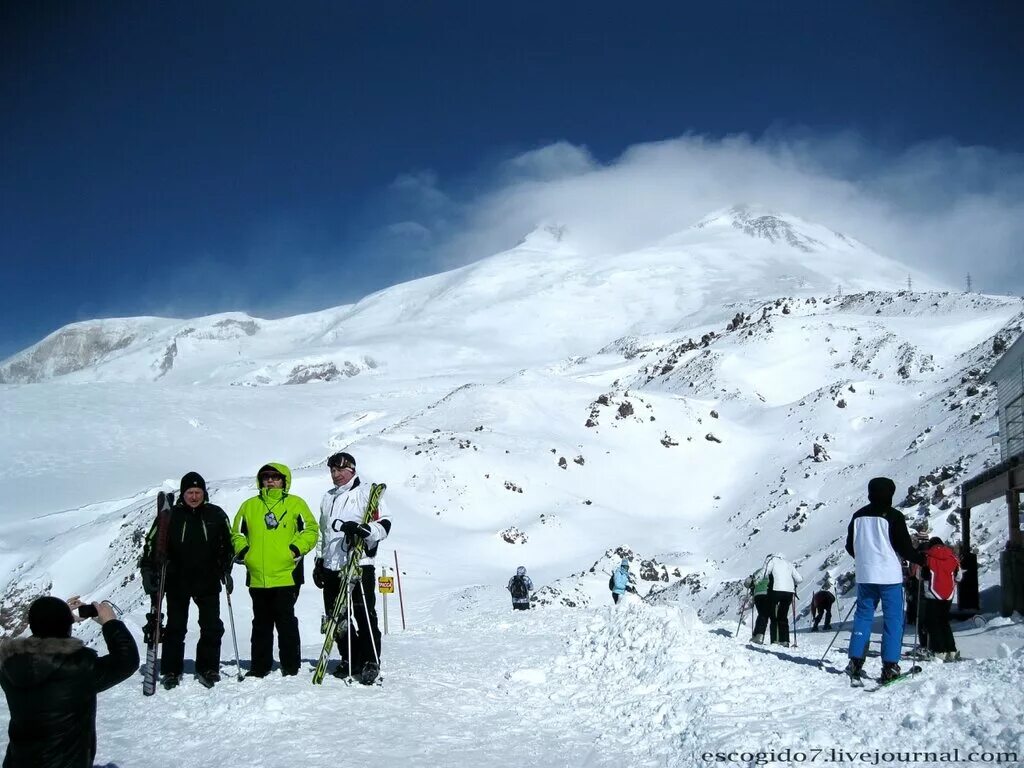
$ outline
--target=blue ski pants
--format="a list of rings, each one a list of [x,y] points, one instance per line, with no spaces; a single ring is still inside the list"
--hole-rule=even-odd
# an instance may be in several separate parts
[[[857,598],[853,631],[849,648],[849,657],[864,659],[870,639],[872,625],[876,608],[881,601],[883,616],[882,650],[881,655],[884,663],[896,663],[900,660],[904,622],[903,609],[903,584],[857,584]]]

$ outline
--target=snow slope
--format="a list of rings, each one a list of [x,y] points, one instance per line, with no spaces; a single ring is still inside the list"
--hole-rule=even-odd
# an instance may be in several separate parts
[[[140,704],[137,684],[113,690],[101,706],[101,756],[120,765],[160,765],[160,746],[181,765],[279,765],[332,753],[342,698],[365,696],[388,706],[352,749],[369,761],[367,744],[384,745],[380,764],[691,765],[697,749],[831,743],[889,748],[949,732],[949,744],[1013,748],[1022,625],[991,621],[1006,512],[996,503],[973,512],[987,625],[958,627],[963,649],[983,658],[871,698],[853,699],[841,678],[820,672],[820,691],[806,680],[825,643],[808,639],[808,653],[750,651],[733,638],[741,580],[773,550],[789,553],[807,578],[798,607],[803,622],[812,586],[828,572],[847,587],[853,563],[841,547],[851,511],[862,504],[867,479],[880,473],[897,479],[898,504],[913,524],[956,539],[960,482],[996,461],[994,388],[982,376],[1024,327],[1024,301],[1011,297],[900,290],[908,271],[851,239],[788,216],[742,207],[713,214],[680,234],[630,254],[581,253],[565,230],[542,227],[515,249],[461,269],[387,289],[353,305],[270,322],[236,313],[186,321],[149,318],[76,323],[0,365],[0,448],[13,479],[0,501],[0,633],[21,632],[23,606],[44,592],[113,600],[139,628],[146,610],[135,567],[157,489],[175,490],[180,475],[197,468],[229,516],[253,491],[253,473],[271,459],[293,468],[293,491],[315,506],[330,483],[323,459],[343,447],[355,452],[364,480],[385,480],[396,525],[379,558],[389,564],[398,549],[411,631],[388,638],[382,689],[314,689],[301,679],[222,685],[210,693],[193,685]],[[501,588],[520,563],[530,568],[540,610],[512,616]],[[607,574],[624,554],[633,558],[632,586],[648,603],[608,609]],[[307,660],[319,647],[320,594],[307,585],[297,607]],[[245,665],[250,607],[241,590],[234,603]],[[203,735],[194,744],[155,727],[171,717]],[[780,701],[780,726],[763,716],[768,701]],[[239,725],[282,724],[264,731]]]

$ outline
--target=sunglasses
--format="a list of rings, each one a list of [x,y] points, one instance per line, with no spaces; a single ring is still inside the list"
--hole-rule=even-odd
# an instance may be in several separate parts
[[[260,482],[273,481],[284,481],[284,476],[280,474],[276,473],[262,473],[259,477]]]
[[[338,471],[347,470],[355,471],[355,467],[350,464],[336,464],[332,465],[329,465],[329,469]]]

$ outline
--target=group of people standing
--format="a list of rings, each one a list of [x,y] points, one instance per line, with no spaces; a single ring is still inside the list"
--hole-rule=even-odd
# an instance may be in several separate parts
[[[920,642],[924,655],[951,661],[959,658],[949,621],[950,611],[956,584],[961,578],[960,565],[953,550],[937,537],[932,537],[922,549],[915,548],[902,513],[891,506],[896,487],[891,478],[873,478],[868,485],[868,503],[854,514],[848,526],[846,550],[855,560],[857,592],[847,672],[852,678],[861,679],[876,608],[881,604],[883,616],[881,651],[882,663],[881,680],[885,682],[899,677],[902,642],[905,624],[904,597],[911,607],[917,604]],[[771,643],[790,646],[788,611],[801,578],[795,567],[779,553],[768,556],[763,567],[744,581],[752,596],[757,613],[752,642],[763,645],[767,627]],[[812,631],[817,631],[823,618],[825,631],[831,629],[831,609],[836,600],[835,586],[827,573],[820,589],[812,597]],[[909,564],[910,583],[904,584],[904,561]],[[922,598],[919,605],[913,599],[918,593]]]
[[[183,672],[184,647],[190,603],[197,604],[200,632],[196,653],[196,679],[208,688],[219,682],[220,653],[224,627],[220,617],[220,593],[223,586],[230,597],[233,591],[232,566],[238,562],[246,567],[246,582],[252,603],[251,662],[246,678],[262,678],[270,673],[273,663],[273,642],[275,629],[282,676],[297,676],[301,662],[299,625],[294,609],[304,578],[304,556],[315,550],[313,581],[323,592],[325,614],[330,614],[341,589],[351,586],[351,619],[336,639],[342,661],[332,674],[341,678],[352,676],[369,685],[379,673],[381,638],[375,607],[375,557],[378,546],[390,533],[391,522],[383,499],[365,522],[370,487],[359,478],[354,456],[340,451],[327,459],[332,485],[321,501],[319,519],[315,518],[304,500],[290,491],[292,478],[290,468],[274,461],[261,466],[256,475],[258,493],[241,504],[230,527],[224,510],[211,502],[203,477],[191,471],[181,479],[180,494],[169,516],[165,551],[159,552],[159,516],[148,533],[140,565],[144,590],[153,597],[157,592],[161,565],[166,564],[165,590],[168,624],[162,635],[161,684],[169,689],[179,685]],[[341,573],[357,540],[363,541],[359,584],[342,585]]]
[[[794,565],[781,554],[777,553],[768,556],[762,568],[747,578],[745,584],[751,592],[757,616],[753,630],[752,642],[764,645],[766,629],[769,634],[770,643],[789,647],[791,643],[789,617],[789,612],[796,595],[796,585],[802,582],[802,577]]]

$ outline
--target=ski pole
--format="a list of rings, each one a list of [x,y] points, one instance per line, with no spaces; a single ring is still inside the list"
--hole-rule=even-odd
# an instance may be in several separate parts
[[[226,593],[230,625],[236,661],[237,678],[238,682],[243,680],[243,675],[240,664],[240,659],[237,641],[237,638],[231,599],[231,592],[225,589]]]
[[[742,599],[739,614],[739,619],[735,636],[739,637],[739,632],[743,622],[746,609],[747,605],[747,599],[744,595],[743,601]]]
[[[365,588],[362,579],[360,579],[359,586],[366,618],[366,624],[365,628],[371,643],[371,647],[373,651],[375,661],[379,669],[380,659],[372,629],[372,625],[369,612],[369,609],[366,597]]]
[[[841,630],[842,623],[847,622],[854,609],[856,606],[856,599],[851,604],[850,608],[827,647],[819,662],[819,666],[823,665],[826,658],[831,648],[835,642]]]
[[[797,648],[797,624],[796,601],[796,595],[794,592],[794,600],[792,604],[793,627],[792,630],[792,647]]]
[[[920,628],[922,620],[922,601],[923,581],[919,579],[917,593],[917,605],[915,629],[915,638],[914,647],[912,653],[916,659],[920,654]]]

